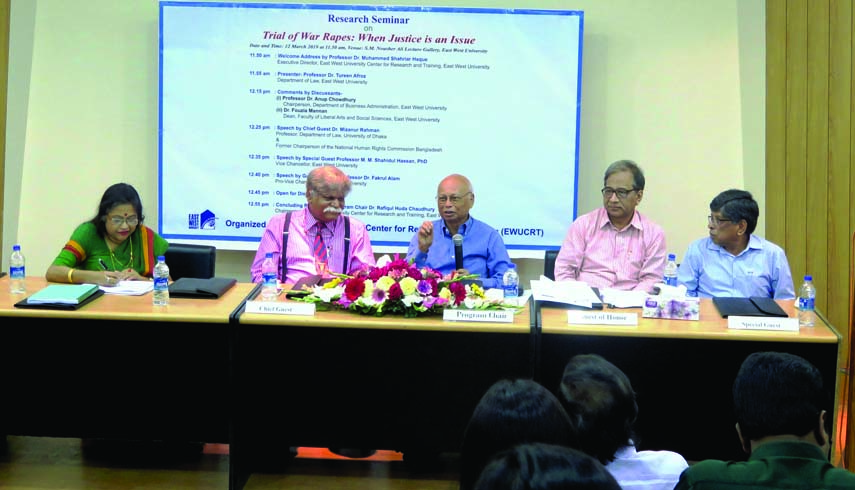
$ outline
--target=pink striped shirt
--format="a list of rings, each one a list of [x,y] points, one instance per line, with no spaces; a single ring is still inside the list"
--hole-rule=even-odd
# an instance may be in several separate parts
[[[282,283],[292,284],[303,277],[318,274],[315,263],[313,247],[317,233],[317,221],[306,207],[300,210],[292,212],[287,250],[287,278],[278,277]],[[263,234],[251,268],[251,277],[253,282],[261,282],[261,265],[267,252],[272,252],[274,261],[279,265],[282,249],[282,242],[286,213],[279,213],[270,219]],[[374,254],[364,223],[350,216],[350,237],[349,262],[346,274],[352,274],[375,264]],[[328,265],[331,272],[341,273],[344,250],[344,218],[340,215],[336,220],[324,224],[327,228],[322,235],[328,250]]]
[[[617,230],[611,223],[605,208],[599,208],[576,219],[571,225],[556,259],[555,268],[555,280],[575,280],[582,281],[593,287],[608,287],[623,290],[639,290],[650,291],[653,285],[662,281],[666,257],[665,237],[662,228],[636,211],[630,223],[622,230]]]

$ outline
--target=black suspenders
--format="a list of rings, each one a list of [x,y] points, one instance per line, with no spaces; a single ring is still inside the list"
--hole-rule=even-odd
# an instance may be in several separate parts
[[[292,211],[287,211],[283,231],[282,251],[280,257],[281,280],[284,284],[287,274],[287,250],[291,217]],[[344,216],[344,227],[345,231],[344,242],[344,251],[342,269],[341,268],[343,275],[348,273],[350,238],[350,223],[349,216]]]

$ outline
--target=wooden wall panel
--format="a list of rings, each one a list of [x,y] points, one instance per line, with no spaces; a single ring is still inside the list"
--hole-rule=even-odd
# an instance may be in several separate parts
[[[854,343],[849,316],[850,302],[855,292],[850,289],[849,276],[853,263],[852,238],[855,231],[855,96],[855,9],[851,0],[767,0],[767,55],[766,208],[767,238],[785,247],[797,288],[806,273],[814,275],[818,291],[818,307],[843,336],[841,344],[841,372],[837,388],[838,401],[845,402],[837,420],[835,464],[844,464],[849,468],[855,466],[855,425],[850,418],[853,382],[851,375]]]

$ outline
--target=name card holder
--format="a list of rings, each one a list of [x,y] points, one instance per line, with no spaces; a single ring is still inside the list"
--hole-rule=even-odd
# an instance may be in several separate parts
[[[245,312],[250,313],[288,315],[315,316],[316,306],[314,303],[298,302],[291,301],[287,302],[279,301],[247,301],[245,305]]]
[[[728,317],[728,329],[751,330],[765,330],[795,332],[799,332],[799,323],[797,318],[769,317],[745,316],[736,316],[732,315]]]
[[[567,312],[568,324],[601,325],[630,326],[638,326],[638,313],[625,313],[602,311],[568,310]]]
[[[514,312],[510,310],[484,310],[456,309],[446,308],[443,312],[443,320],[448,321],[477,322],[502,323],[513,323]]]

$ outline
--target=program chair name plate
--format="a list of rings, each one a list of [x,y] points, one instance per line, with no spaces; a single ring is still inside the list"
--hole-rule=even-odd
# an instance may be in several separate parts
[[[764,317],[754,316],[743,316],[731,315],[727,317],[728,325],[728,329],[749,330],[767,330],[791,332],[799,332],[799,323],[798,318]]]
[[[447,308],[443,310],[443,320],[447,321],[470,322],[508,323],[513,323],[514,317],[514,311],[508,310],[485,310],[460,308],[460,309]]]
[[[629,312],[592,311],[578,310],[567,310],[568,324],[597,325],[638,326],[638,314]]]
[[[293,301],[247,301],[245,307],[245,312],[250,313],[309,316],[314,316],[316,311],[316,305],[313,303]]]

